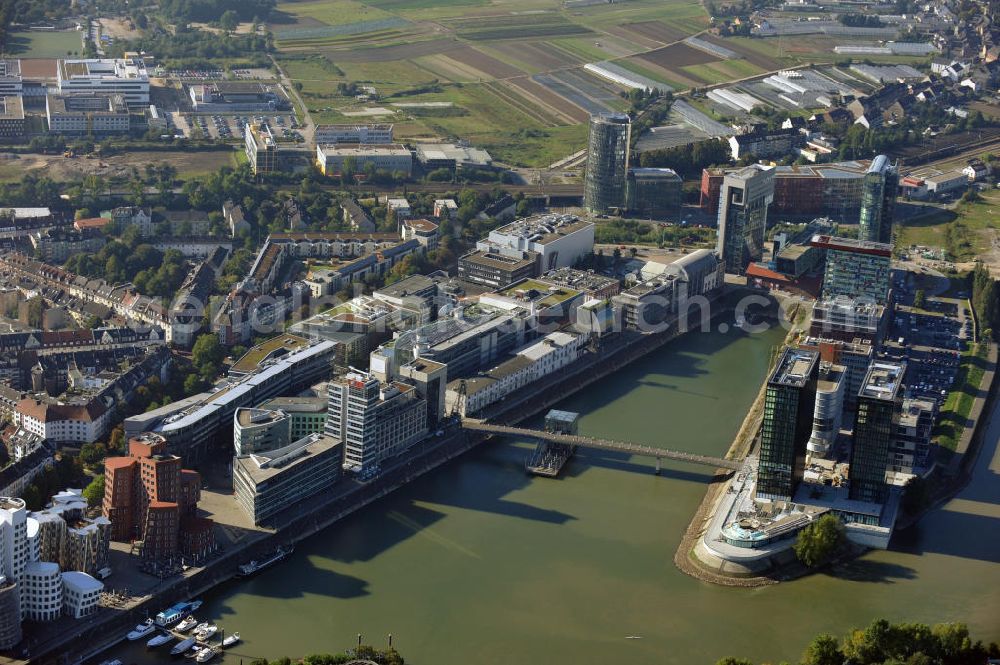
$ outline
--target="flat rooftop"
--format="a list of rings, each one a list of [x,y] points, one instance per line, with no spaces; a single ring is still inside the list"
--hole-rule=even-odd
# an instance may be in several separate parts
[[[258,485],[284,472],[312,462],[316,456],[341,445],[341,441],[337,438],[316,433],[310,435],[279,449],[262,453],[239,456],[234,459],[234,465],[241,466],[253,482]]]
[[[279,350],[292,351],[309,345],[309,340],[299,336],[285,333],[264,342],[252,348],[245,354],[230,368],[230,372],[247,373],[257,370],[264,360]]]
[[[585,228],[594,226],[592,222],[581,219],[574,215],[554,213],[530,216],[500,227],[491,232],[489,236],[491,240],[496,236],[512,236],[530,240],[532,242],[543,245]]]
[[[537,263],[537,253],[533,252],[526,252],[528,258],[518,258],[496,252],[489,252],[481,250],[475,250],[463,256],[459,260],[467,261],[498,269],[507,270],[514,270]]]
[[[274,409],[284,411],[287,413],[314,413],[325,412],[328,406],[326,397],[277,397],[268,400],[258,405],[257,409]]]
[[[905,363],[877,361],[872,363],[865,376],[858,397],[890,401],[894,401],[899,393],[906,367]]]
[[[537,306],[547,307],[557,305],[583,293],[578,290],[559,285],[554,285],[533,279],[526,279],[515,283],[499,291],[499,294],[512,298],[534,302]]]
[[[24,120],[23,102],[21,96],[5,96],[0,98],[0,119],[15,120]]]
[[[811,373],[818,362],[819,354],[814,351],[799,349],[787,348],[782,355],[768,383],[800,388],[805,386]]]
[[[599,291],[611,287],[617,287],[620,282],[616,277],[610,277],[596,272],[579,270],[571,268],[560,268],[546,273],[538,279],[543,282],[562,285],[585,291]]]
[[[811,241],[812,246],[826,249],[887,257],[891,257],[892,249],[891,244],[825,235],[814,235]]]
[[[387,156],[410,157],[411,153],[406,147],[401,144],[333,144],[319,146],[319,150],[326,156],[360,157],[381,156]]]

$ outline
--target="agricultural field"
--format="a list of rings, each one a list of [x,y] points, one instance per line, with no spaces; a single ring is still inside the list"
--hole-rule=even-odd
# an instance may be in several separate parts
[[[679,91],[741,79],[784,67],[829,47],[802,40],[721,39],[707,34],[709,19],[701,4],[683,0],[624,0],[581,7],[566,7],[561,0],[283,0],[270,24],[286,73],[300,86],[303,100],[315,122],[376,121],[395,122],[398,137],[464,139],[491,151],[498,160],[521,166],[545,166],[584,147],[589,114],[627,109],[626,88],[584,69],[585,64],[607,62]],[[337,84],[353,84],[375,87],[376,97],[369,100],[338,94]],[[693,45],[682,41],[694,35],[703,41]]]
[[[78,31],[55,31],[51,32],[37,31],[12,33],[7,43],[5,55],[27,58],[64,58],[69,53],[82,53],[82,33]]]

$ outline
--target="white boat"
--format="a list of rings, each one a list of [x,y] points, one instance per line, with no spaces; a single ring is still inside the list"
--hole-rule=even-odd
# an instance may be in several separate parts
[[[240,632],[234,632],[234,633],[224,638],[222,645],[225,648],[229,647],[236,644],[240,641]]]
[[[101,665],[123,665],[123,662],[119,659],[114,659],[112,660],[106,660],[99,664]]]
[[[196,643],[197,639],[194,637],[189,637],[175,645],[171,650],[171,655],[179,655],[183,654],[197,644]]]
[[[212,624],[200,631],[195,634],[198,639],[203,641],[208,639],[214,635],[218,630],[218,626]]]
[[[198,620],[193,616],[189,616],[183,620],[174,628],[178,631],[183,633],[193,628],[198,624]]]
[[[173,636],[169,633],[166,633],[155,636],[146,642],[147,648],[155,648],[167,643],[173,640]]]
[[[205,648],[200,651],[195,660],[199,663],[204,663],[209,661],[216,656],[217,652],[211,648]]]
[[[129,641],[135,641],[145,637],[154,631],[156,627],[152,619],[148,619],[143,623],[138,625],[130,632],[126,636]]]
[[[203,622],[199,624],[198,624],[194,630],[194,632],[196,635],[200,632],[208,628],[209,624],[208,622]]]

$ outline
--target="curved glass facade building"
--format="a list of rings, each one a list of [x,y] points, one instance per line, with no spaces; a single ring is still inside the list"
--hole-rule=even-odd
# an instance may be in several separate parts
[[[591,116],[584,188],[584,203],[587,210],[593,213],[602,214],[624,207],[626,196],[626,181],[629,162],[629,151],[631,126],[629,117],[624,114],[603,114]]]
[[[890,163],[887,156],[879,155],[873,161],[864,177],[860,214],[860,223],[859,240],[884,243],[892,243],[892,227],[898,187],[898,167]]]

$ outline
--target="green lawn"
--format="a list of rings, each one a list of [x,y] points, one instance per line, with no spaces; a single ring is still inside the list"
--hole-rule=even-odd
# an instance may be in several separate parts
[[[5,49],[5,53],[23,58],[63,58],[70,52],[78,54],[82,52],[82,33],[77,31],[63,31],[55,32],[30,31],[12,33]]]
[[[351,0],[318,0],[311,2],[278,3],[276,10],[301,18],[305,17],[314,19],[328,25],[340,25],[358,22],[375,20],[390,17],[391,14],[376,7]],[[274,26],[279,31],[283,26]]]
[[[940,419],[934,433],[934,440],[943,448],[954,451],[960,439],[984,375],[987,356],[987,348],[985,344],[973,345],[963,355],[953,389],[949,394],[941,411]]]
[[[903,250],[913,245],[945,248],[953,261],[969,261],[990,247],[991,237],[1000,227],[1000,192],[989,190],[981,194],[981,200],[974,203],[960,203],[953,211],[945,209],[929,210],[927,214],[900,227],[896,246]]]

